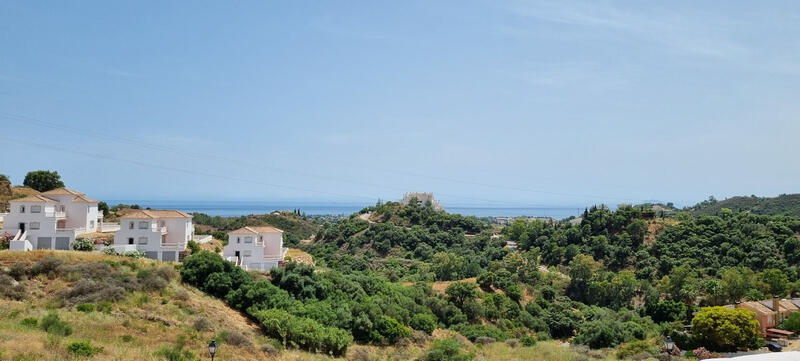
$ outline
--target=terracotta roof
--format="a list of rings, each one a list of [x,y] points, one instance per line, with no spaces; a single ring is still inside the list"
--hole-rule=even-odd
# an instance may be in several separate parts
[[[145,219],[168,218],[192,218],[192,215],[187,214],[183,212],[176,210],[135,210],[132,212],[128,213],[121,216],[121,218]]]
[[[251,234],[272,233],[283,233],[283,231],[274,227],[268,226],[246,226],[233,231],[229,232],[229,234]]]
[[[79,196],[84,195],[86,194],[77,191],[68,189],[63,187],[59,188],[57,188],[49,191],[43,192],[42,193],[42,194],[47,195],[74,195]]]
[[[750,301],[739,304],[739,307],[748,309],[759,314],[770,315],[774,313],[771,309],[765,306],[757,301]]]
[[[80,203],[98,203],[99,201],[85,197],[84,195],[78,195],[73,201],[73,202]]]
[[[40,194],[33,194],[22,198],[14,199],[8,201],[11,202],[26,202],[47,203],[57,203],[57,201],[51,199],[43,196]]]

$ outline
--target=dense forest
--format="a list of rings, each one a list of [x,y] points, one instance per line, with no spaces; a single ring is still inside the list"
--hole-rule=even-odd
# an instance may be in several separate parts
[[[687,209],[692,215],[719,215],[723,208],[729,209],[735,212],[744,212],[767,215],[783,215],[787,216],[800,217],[800,194],[782,194],[776,197],[739,196],[719,201],[712,197]]]
[[[684,212],[664,219],[651,208],[622,206],[613,211],[603,206],[588,208],[579,221],[519,220],[506,227],[494,227],[476,218],[450,214],[416,202],[405,206],[391,202],[370,207],[339,222],[322,224],[312,243],[301,246],[315,257],[317,268],[291,263],[273,271],[268,279],[259,279],[223,261],[219,256],[204,252],[187,258],[181,270],[184,280],[222,299],[263,325],[266,333],[298,348],[341,354],[350,342],[389,345],[416,332],[430,333],[437,328],[453,329],[473,341],[519,339],[524,345],[551,338],[566,339],[595,348],[620,346],[657,354],[656,341],[669,334],[683,349],[703,346],[711,350],[726,351],[759,347],[763,343],[753,316],[740,317],[741,310],[711,307],[741,301],[780,297],[799,293],[798,268],[800,264],[800,220],[793,217],[757,215],[723,209],[719,215],[694,217]],[[715,326],[724,319],[739,320],[737,337],[729,337]],[[696,332],[684,333],[684,325],[690,324]],[[516,250],[505,246],[510,240],[518,244]]]

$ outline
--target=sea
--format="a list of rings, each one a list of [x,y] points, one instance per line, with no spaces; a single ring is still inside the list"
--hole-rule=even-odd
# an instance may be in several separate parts
[[[343,203],[282,202],[215,201],[194,202],[190,201],[158,201],[136,200],[108,200],[107,203],[111,206],[118,204],[137,204],[143,208],[164,209],[174,209],[189,213],[203,213],[213,216],[229,217],[256,214],[264,214],[276,211],[299,209],[303,213],[310,215],[349,215],[357,212],[366,207],[375,204]],[[444,204],[446,212],[479,217],[544,217],[558,219],[563,219],[572,216],[579,216],[583,211],[585,207],[526,207],[522,206],[508,207],[462,206],[448,207]]]

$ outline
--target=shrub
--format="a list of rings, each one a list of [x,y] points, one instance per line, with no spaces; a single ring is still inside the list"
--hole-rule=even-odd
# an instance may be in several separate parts
[[[798,333],[800,333],[800,312],[792,312],[783,322],[780,326],[780,328]]]
[[[87,251],[89,252],[94,250],[95,246],[93,240],[86,238],[76,238],[73,242],[71,246],[73,250],[78,251]]]
[[[124,335],[123,335],[119,338],[124,342],[132,342],[134,339],[132,335],[126,334]]]
[[[67,349],[69,353],[74,356],[81,357],[91,357],[103,350],[99,347],[94,347],[88,342],[74,342],[68,345]]]
[[[394,344],[398,339],[410,336],[410,331],[396,320],[393,318],[385,316],[381,316],[375,323],[375,329],[381,338],[380,342],[383,343]]]
[[[609,347],[613,347],[623,342],[627,341],[629,337],[624,330],[621,323],[615,320],[609,319],[602,319],[585,322],[580,326],[578,334],[574,338],[575,343],[586,345],[594,349]]]
[[[12,277],[18,281],[22,280],[23,278],[27,278],[27,276],[30,272],[30,264],[26,262],[16,262],[9,268],[8,275]]]
[[[353,339],[349,332],[333,327],[326,327],[313,320],[292,315],[285,311],[276,309],[249,312],[260,324],[266,335],[279,339],[284,346],[290,344],[303,349],[321,352],[334,356],[342,356]]]
[[[757,348],[760,335],[760,326],[753,311],[742,309],[729,309],[722,307],[708,307],[701,310],[692,320],[692,332],[700,343],[716,351],[735,351],[739,349]]]
[[[671,322],[683,319],[686,312],[686,306],[681,302],[670,300],[665,300],[653,305],[648,305],[646,310],[648,315],[650,315],[653,320],[658,323],[665,322]]]
[[[423,331],[431,335],[436,327],[436,320],[434,315],[428,314],[420,313],[414,315],[411,319],[409,324],[413,329]]]
[[[525,335],[527,336],[521,336],[520,340],[523,346],[527,347],[531,347],[536,345],[537,341],[537,339],[533,337]]]
[[[94,302],[111,301],[117,301],[126,297],[126,289],[107,280],[100,280],[98,281],[84,278],[75,283],[70,289],[65,290],[60,293],[61,298],[68,304],[90,303]]]
[[[514,348],[518,347],[520,342],[518,339],[513,339],[507,339],[505,343],[509,346],[513,348]]]
[[[192,240],[189,240],[187,243],[187,247],[190,251],[191,254],[195,254],[201,251],[200,247],[198,243]]]
[[[633,341],[623,344],[617,349],[616,355],[618,359],[625,359],[633,356],[645,353],[652,355],[656,355],[659,351],[657,347],[644,340],[633,340]]]
[[[145,257],[144,253],[138,250],[133,250],[129,251],[126,251],[122,253],[123,256],[132,258],[136,259],[140,259]]]
[[[248,348],[252,348],[253,346],[252,342],[245,335],[240,332],[233,330],[225,330],[221,332],[218,338],[223,342],[230,345],[237,347]]]
[[[209,331],[213,330],[213,325],[207,318],[203,317],[199,317],[194,320],[193,327],[198,331]]]
[[[80,304],[76,306],[76,309],[81,312],[85,312],[88,313],[88,312],[92,312],[95,310],[95,306],[94,304],[86,303],[84,304]]]
[[[278,355],[279,355],[280,351],[279,350],[276,346],[271,343],[269,343],[261,345],[260,349],[261,351],[269,356],[274,357]]]
[[[137,277],[141,285],[143,290],[150,291],[155,291],[164,289],[169,283],[173,279],[177,278],[177,273],[171,266],[162,266],[152,269],[143,269],[137,272]]]
[[[20,321],[20,324],[25,327],[33,328],[37,327],[38,323],[38,320],[35,318],[25,318]]]
[[[460,343],[454,339],[441,339],[433,342],[430,348],[422,358],[423,361],[469,361],[474,358],[474,354],[467,354],[462,351]]]
[[[482,336],[475,338],[475,343],[484,345],[494,343],[496,342],[496,339],[491,337]]]
[[[118,255],[117,251],[112,247],[107,247],[102,250],[102,253],[106,255]]]
[[[0,297],[6,298],[14,300],[21,300],[25,298],[27,294],[25,287],[10,276],[4,274],[0,274]]]
[[[49,256],[41,259],[35,263],[32,267],[31,271],[33,275],[48,274],[55,273],[58,269],[64,262],[63,260],[54,256]]]
[[[58,314],[55,312],[51,312],[44,316],[39,324],[40,328],[48,333],[61,336],[67,336],[72,334],[72,327],[66,322],[60,320]]]

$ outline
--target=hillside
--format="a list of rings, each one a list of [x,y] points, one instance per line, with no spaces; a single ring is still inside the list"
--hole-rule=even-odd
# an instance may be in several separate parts
[[[333,360],[329,357],[292,349],[282,349],[281,343],[263,336],[258,326],[219,300],[181,283],[173,265],[148,260],[79,252],[32,251],[26,253],[1,251],[0,259],[0,360],[48,360],[85,359],[87,354],[93,360],[207,360],[207,343],[214,338],[221,344],[215,360]],[[525,360],[538,357],[566,361],[578,360],[580,350],[565,349],[554,342],[544,342],[534,347],[514,347],[501,343],[479,348],[462,338],[463,346],[481,359]],[[347,360],[413,359],[423,355],[431,339],[424,338],[388,347],[352,345],[347,354]],[[436,330],[434,338],[460,337],[449,331]]]
[[[719,215],[724,207],[735,212],[745,212],[766,215],[779,215],[790,216],[800,218],[800,194],[783,194],[776,197],[739,196],[721,200],[715,200],[713,197],[688,209],[689,212],[694,215]]]
[[[302,240],[311,238],[314,234],[318,232],[323,222],[319,220],[303,216],[294,212],[286,211],[281,211],[267,214],[232,217],[211,216],[201,213],[193,213],[197,233],[211,234],[216,238],[222,240],[227,239],[226,232],[231,231],[246,226],[264,226],[269,225],[280,229],[284,231],[284,243],[288,246],[295,246]]]
[[[0,178],[0,212],[8,212],[9,201],[14,199],[21,198],[25,197],[25,196],[38,193],[37,191],[31,188],[22,186],[14,186],[12,187],[8,181]]]

